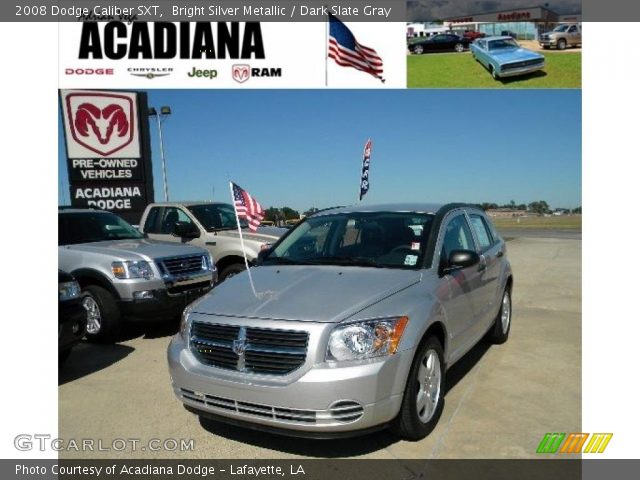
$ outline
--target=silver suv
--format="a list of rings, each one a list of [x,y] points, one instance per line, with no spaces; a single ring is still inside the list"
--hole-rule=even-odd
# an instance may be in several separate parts
[[[58,258],[59,268],[72,273],[82,288],[82,302],[87,311],[87,340],[111,343],[116,338],[123,320],[160,320],[178,317],[186,305],[211,289],[217,274],[210,254],[202,248],[148,240],[137,230],[115,214],[100,210],[82,209],[60,209],[58,216],[59,239]]]
[[[187,409],[198,415],[276,432],[315,437],[358,434],[388,426],[402,438],[421,439],[433,429],[443,409],[446,371],[486,335],[494,343],[504,343],[508,338],[511,322],[512,271],[506,256],[506,245],[482,210],[466,204],[410,204],[339,208],[320,212],[303,220],[261,257],[260,265],[251,269],[257,295],[252,294],[246,271],[233,277],[185,310],[179,331],[168,347],[168,362],[174,392]]]
[[[245,269],[243,250],[238,231],[234,208],[231,204],[216,202],[178,202],[176,203],[154,203],[147,206],[140,222],[141,230],[152,239],[176,242],[198,246],[208,249],[215,259],[221,282]],[[246,221],[240,221],[243,230],[244,250],[250,263],[256,260],[261,250],[269,247],[288,230],[275,227],[259,227],[256,233],[248,231]]]

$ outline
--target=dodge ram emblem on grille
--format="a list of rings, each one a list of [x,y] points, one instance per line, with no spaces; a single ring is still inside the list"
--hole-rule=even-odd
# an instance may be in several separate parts
[[[233,340],[232,347],[233,352],[238,355],[238,359],[236,368],[240,371],[245,371],[245,363],[246,341],[246,327],[240,327],[238,334],[238,338]]]
[[[244,340],[234,340],[233,343],[233,352],[240,356],[244,355],[246,347],[246,341]]]

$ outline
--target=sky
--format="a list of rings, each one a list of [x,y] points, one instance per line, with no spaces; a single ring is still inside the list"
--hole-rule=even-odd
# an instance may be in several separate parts
[[[554,208],[573,208],[581,205],[581,92],[577,90],[148,90],[150,106],[170,105],[173,113],[163,124],[170,200],[231,200],[227,180],[237,182],[266,208],[288,206],[302,212],[310,208],[357,204],[364,143],[372,138],[370,189],[362,203],[424,202],[525,203],[544,199]],[[163,201],[163,191],[156,121],[150,126],[156,201]],[[62,126],[59,115],[59,202],[69,204],[68,182]]]

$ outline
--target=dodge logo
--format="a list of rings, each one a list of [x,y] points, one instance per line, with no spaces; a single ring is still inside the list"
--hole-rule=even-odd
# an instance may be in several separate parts
[[[242,355],[245,353],[246,347],[246,341],[244,340],[233,340],[233,346],[232,348],[234,353],[238,355]]]
[[[232,66],[232,75],[233,79],[240,83],[247,81],[250,77],[250,66],[245,64],[237,64]]]
[[[77,143],[102,156],[108,156],[122,149],[132,142],[133,138],[135,125],[131,120],[134,116],[134,109],[133,100],[129,97],[116,94],[92,93],[70,93],[66,98],[68,121],[71,135]]]

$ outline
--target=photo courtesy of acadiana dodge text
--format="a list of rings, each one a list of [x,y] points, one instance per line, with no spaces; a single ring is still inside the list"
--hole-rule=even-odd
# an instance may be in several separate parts
[[[58,393],[60,458],[292,459],[297,458],[537,458],[544,432],[581,430],[581,231],[581,90],[174,90],[61,89],[59,94],[58,207],[58,249],[60,316]]]

